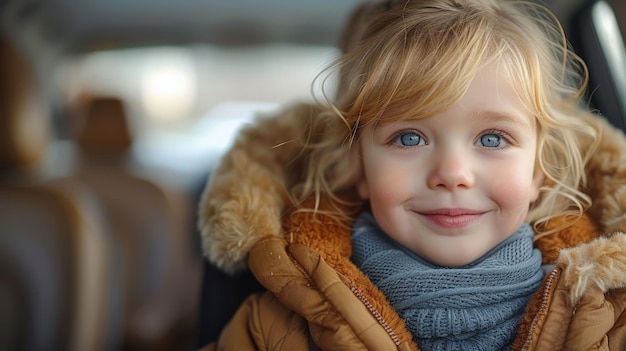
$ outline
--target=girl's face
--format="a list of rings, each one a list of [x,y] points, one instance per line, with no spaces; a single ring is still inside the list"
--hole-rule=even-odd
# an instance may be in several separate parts
[[[475,261],[515,232],[525,219],[530,203],[538,198],[538,189],[543,179],[541,172],[534,170],[537,139],[536,127],[533,118],[501,73],[498,65],[491,64],[478,73],[464,96],[447,110],[429,118],[393,122],[363,127],[360,144],[364,167],[364,178],[358,185],[359,194],[370,201],[373,213],[379,225],[391,238],[431,262],[443,266],[461,266]]]

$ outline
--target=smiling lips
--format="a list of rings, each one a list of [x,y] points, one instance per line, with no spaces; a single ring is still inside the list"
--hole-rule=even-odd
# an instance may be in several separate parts
[[[465,209],[436,209],[438,210],[426,211],[418,211],[417,213],[430,221],[440,227],[448,229],[464,228],[472,223],[486,213],[485,211],[477,211]]]

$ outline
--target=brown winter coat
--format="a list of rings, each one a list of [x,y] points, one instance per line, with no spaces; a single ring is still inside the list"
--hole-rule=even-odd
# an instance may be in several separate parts
[[[203,350],[308,350],[311,345],[324,350],[418,350],[403,322],[380,291],[350,262],[351,248],[350,229],[325,217],[289,210],[285,189],[301,176],[305,157],[301,155],[303,138],[314,141],[316,133],[301,135],[317,112],[314,107],[304,104],[295,106],[272,118],[261,119],[257,124],[243,131],[214,174],[203,195],[200,212],[204,252],[210,261],[228,272],[249,268],[268,291],[248,298],[222,333],[217,342],[206,346]],[[544,263],[555,263],[555,268],[546,275],[544,282],[531,300],[521,321],[511,350],[626,350],[626,208],[626,138],[598,116],[590,120],[602,133],[601,144],[587,167],[588,188],[583,190],[593,198],[593,206],[574,226],[535,242],[543,254]]]

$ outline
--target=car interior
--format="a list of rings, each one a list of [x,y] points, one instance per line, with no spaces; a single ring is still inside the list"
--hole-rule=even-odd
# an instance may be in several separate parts
[[[208,179],[240,127],[252,121],[257,114],[273,111],[287,103],[312,100],[311,81],[338,53],[339,33],[352,10],[364,0],[289,1],[285,0],[198,1],[32,0],[0,0],[0,350],[195,350],[216,339],[243,299],[253,292],[263,290],[249,272],[228,276],[203,259],[197,222],[197,204]],[[626,2],[621,0],[537,0],[552,10],[561,22],[573,49],[586,61],[590,75],[587,99],[590,105],[616,127],[626,132]]]

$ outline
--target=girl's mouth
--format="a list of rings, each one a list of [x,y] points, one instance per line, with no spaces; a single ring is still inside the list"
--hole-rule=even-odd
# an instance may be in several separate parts
[[[416,212],[431,222],[442,228],[451,229],[457,229],[467,227],[487,212],[456,208],[452,209],[444,208],[446,209],[439,209],[428,211],[424,211]]]

